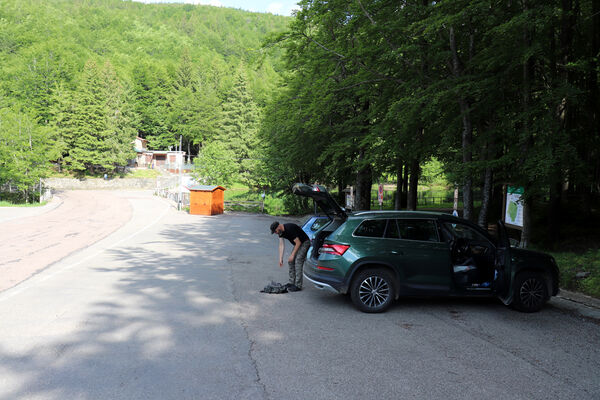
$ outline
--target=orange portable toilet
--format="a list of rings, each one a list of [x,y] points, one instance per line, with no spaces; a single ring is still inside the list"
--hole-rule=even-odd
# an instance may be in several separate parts
[[[222,214],[224,210],[224,188],[220,186],[197,185],[195,186],[187,187],[190,192],[190,214],[199,215],[211,215]]]

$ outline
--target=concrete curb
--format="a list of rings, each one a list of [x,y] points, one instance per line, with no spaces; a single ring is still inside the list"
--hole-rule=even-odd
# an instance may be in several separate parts
[[[558,295],[552,298],[549,302],[550,305],[562,310],[573,312],[582,317],[589,318],[594,320],[600,322],[600,300],[586,295],[561,289]]]
[[[18,219],[30,217],[40,215],[50,211],[60,206],[64,202],[58,195],[54,195],[50,201],[46,204],[44,206],[27,208],[11,207],[0,207],[0,223],[2,223]]]

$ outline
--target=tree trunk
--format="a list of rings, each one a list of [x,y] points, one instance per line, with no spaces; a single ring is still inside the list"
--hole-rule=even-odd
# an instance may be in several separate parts
[[[419,160],[414,158],[411,162],[410,171],[409,186],[407,204],[407,210],[415,211],[417,208],[417,198],[418,184],[420,169]]]
[[[342,179],[338,179],[338,204],[340,204],[344,207],[346,207],[345,195],[344,188],[345,190],[345,185]]]
[[[394,205],[395,210],[400,210],[402,206],[402,196],[403,180],[402,176],[403,170],[403,163],[400,159],[398,162],[397,171],[397,182],[396,186],[395,207]]]
[[[487,230],[488,226],[488,217],[491,200],[492,189],[493,179],[493,173],[491,167],[487,167],[485,171],[484,178],[484,184],[482,190],[482,204],[481,209],[479,214],[478,223],[481,227]]]
[[[526,115],[523,125],[523,137],[525,138],[521,147],[521,164],[523,164],[528,154],[530,149],[533,145],[533,136],[531,132],[531,125],[530,116],[528,116],[531,102],[531,94],[534,75],[534,58],[531,56],[524,61],[522,68],[523,88],[522,94],[523,98],[522,112]],[[521,238],[521,247],[526,248],[530,242],[531,232],[531,214],[533,207],[533,200],[530,198],[523,201],[523,228]],[[523,41],[526,46],[531,47],[532,39],[531,27],[527,24],[523,30]],[[527,0],[523,1],[523,9],[526,13],[529,8]],[[525,186],[525,192],[533,185],[529,180]]]
[[[547,218],[547,230],[548,236],[547,238],[552,245],[557,242],[560,236],[560,223],[562,192],[562,182],[558,180],[553,184],[551,185],[549,194],[550,199],[549,204]]]
[[[462,161],[464,166],[467,167],[473,162],[472,151],[472,145],[473,127],[470,115],[470,105],[468,100],[464,96],[459,96],[458,101],[461,113],[463,129],[462,134]],[[466,171],[463,180],[463,219],[473,220],[473,208],[472,177],[469,170],[465,168]],[[452,63],[453,75],[457,78],[464,75],[464,69],[458,55],[454,30],[453,27],[449,27],[449,33],[450,47],[452,55]]]
[[[407,162],[404,166],[404,171],[403,178],[401,204],[401,209],[405,209],[407,208],[408,200],[408,175],[409,165]]]
[[[521,235],[520,248],[527,248],[529,244],[531,236],[531,212],[533,200],[532,198],[528,198],[523,201],[523,229]]]
[[[371,195],[372,183],[372,174],[371,167],[368,163],[363,165],[364,155],[364,150],[360,150],[359,155],[359,160],[358,164],[361,165],[360,169],[357,174],[356,189],[356,193],[355,206],[357,210],[370,210]]]

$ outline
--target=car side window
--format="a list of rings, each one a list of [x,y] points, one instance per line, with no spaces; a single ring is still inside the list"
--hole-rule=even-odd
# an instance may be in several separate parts
[[[438,234],[435,222],[432,220],[424,220],[410,219],[402,220],[397,220],[400,237],[400,239],[435,242],[439,242]]]
[[[388,219],[387,227],[385,233],[385,238],[395,239],[399,239],[400,237],[398,230],[397,224],[395,219],[390,219],[389,221]]]
[[[364,220],[356,229],[354,233],[355,236],[370,237],[375,237],[382,238],[384,235],[387,219],[373,219],[371,220]]]
[[[476,230],[469,226],[465,224],[457,223],[452,223],[444,222],[444,228],[451,232],[455,238],[463,238],[468,240],[489,242],[489,239]]]

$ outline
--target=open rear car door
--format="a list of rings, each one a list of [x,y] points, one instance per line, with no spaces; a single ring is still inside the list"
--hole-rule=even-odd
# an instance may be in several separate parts
[[[322,211],[331,218],[337,217],[346,220],[347,216],[346,212],[339,206],[326,190],[326,188],[320,185],[309,185],[301,183],[295,183],[292,189],[292,192],[297,195],[312,198]]]
[[[506,228],[503,222],[500,219],[497,224],[498,241],[496,250],[495,271],[494,287],[496,295],[507,305],[510,300],[510,289],[513,278],[511,268],[511,254],[510,243]]]

